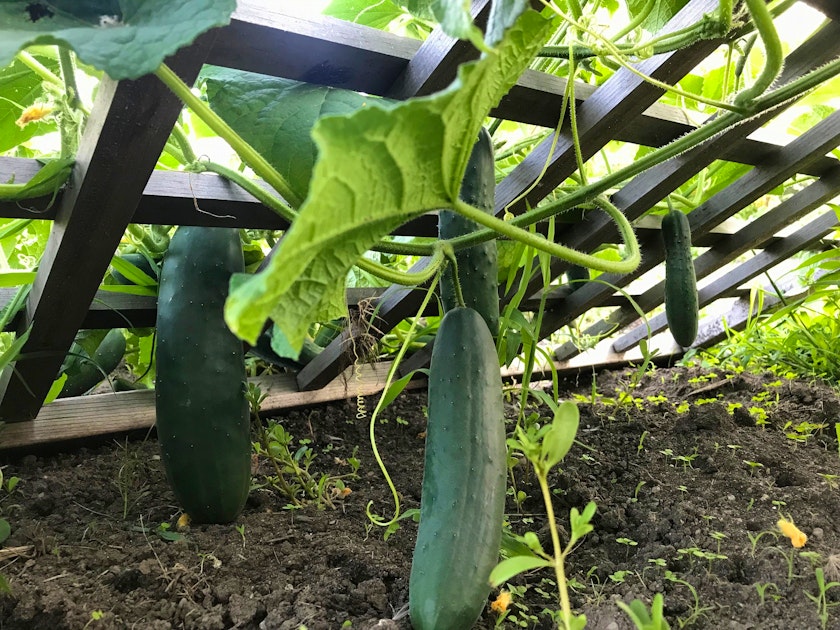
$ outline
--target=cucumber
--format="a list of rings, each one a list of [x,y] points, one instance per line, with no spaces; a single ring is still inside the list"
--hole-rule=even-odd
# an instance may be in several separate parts
[[[244,507],[251,481],[250,470],[251,447],[248,405],[245,398],[246,379],[243,346],[224,322],[223,310],[231,275],[244,269],[241,241],[238,229],[183,226],[178,229],[172,239],[161,272],[157,318],[156,391],[157,431],[168,480],[180,505],[195,523],[226,523],[234,520]]]
[[[472,308],[455,308],[443,316],[432,353],[428,390],[428,418],[419,528],[410,575],[409,592],[409,613],[414,630],[461,630],[471,628],[482,612],[490,591],[488,578],[499,557],[506,488],[506,450],[501,378],[494,342],[484,319]]]
[[[122,254],[118,257],[136,267],[145,274],[153,279],[157,279],[159,274],[157,266],[152,264],[151,260],[145,255],[138,252],[132,253]],[[111,275],[115,283],[121,285],[132,285],[134,283],[122,274],[112,267],[111,270]]]
[[[126,349],[126,339],[121,329],[113,329],[105,333],[98,344],[94,344],[95,349],[91,353],[86,347],[85,338],[87,331],[80,333],[72,345],[62,370],[67,378],[58,397],[62,398],[82,395],[93,388],[105,379],[119,364],[122,359]]]
[[[582,287],[585,282],[590,280],[590,270],[586,267],[578,265],[570,265],[566,272],[567,281],[567,285],[572,292]]]
[[[492,335],[497,336],[499,328],[499,300],[497,250],[495,239],[457,252],[458,274],[465,305],[478,311],[485,320]],[[492,139],[487,129],[482,129],[470,157],[462,184],[460,195],[462,200],[490,214],[494,213],[495,193],[495,171]],[[444,210],[439,213],[439,235],[442,240],[467,234],[480,228],[477,224],[452,211]],[[440,284],[441,301],[445,312],[458,306],[454,285],[452,266],[447,266],[442,274]]]
[[[694,341],[698,333],[699,311],[696,279],[691,250],[691,235],[688,217],[682,212],[672,209],[663,219],[661,229],[665,249],[666,265],[664,291],[667,322],[673,337],[682,347],[689,347]]]

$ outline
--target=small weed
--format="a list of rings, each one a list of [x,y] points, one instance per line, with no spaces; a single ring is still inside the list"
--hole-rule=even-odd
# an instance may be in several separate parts
[[[764,604],[768,596],[775,601],[777,601],[782,598],[778,586],[774,583],[768,582],[766,583],[755,583],[754,585],[762,605]],[[777,593],[773,594],[768,594],[767,592],[771,588]]]
[[[827,593],[831,588],[840,587],[840,582],[825,582],[824,572],[822,568],[818,568],[814,570],[818,588],[818,592],[814,594],[807,592],[804,594],[817,605],[818,616],[820,620],[822,629],[826,630],[829,618],[829,609],[836,606],[840,605],[840,602],[828,602]]]

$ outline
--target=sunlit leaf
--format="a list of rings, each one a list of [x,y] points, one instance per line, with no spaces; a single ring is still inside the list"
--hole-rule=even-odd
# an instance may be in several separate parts
[[[0,67],[8,65],[19,50],[30,45],[53,44],[66,45],[72,48],[82,61],[104,71],[114,79],[136,78],[153,72],[165,58],[190,43],[200,34],[212,28],[227,24],[236,5],[236,0],[182,0],[174,3],[163,0],[126,1],[110,0],[53,0],[48,3],[33,3],[22,0],[5,0],[0,2]]]
[[[319,150],[309,194],[266,269],[242,281],[230,294],[225,308],[227,322],[235,333],[253,344],[269,316],[282,329],[293,348],[301,348],[310,322],[325,321],[347,316],[343,285],[349,269],[363,253],[401,224],[432,209],[450,206],[458,196],[460,183],[478,131],[489,111],[506,94],[550,33],[550,21],[529,10],[509,32],[493,54],[460,67],[457,80],[447,89],[431,97],[413,99],[387,109],[373,104],[347,116],[320,118],[312,133]]]

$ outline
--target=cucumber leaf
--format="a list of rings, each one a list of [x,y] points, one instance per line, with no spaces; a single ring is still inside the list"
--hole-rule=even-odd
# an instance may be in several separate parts
[[[390,23],[404,15],[404,11],[398,6],[389,0],[383,0],[372,5],[369,0],[334,0],[321,12],[325,15],[341,19],[381,30],[386,28]]]
[[[347,315],[344,294],[346,273],[364,252],[404,222],[427,211],[449,206],[457,199],[463,174],[477,134],[487,114],[508,91],[552,32],[552,22],[532,11],[525,12],[493,51],[477,61],[462,65],[452,86],[437,94],[410,100],[388,108],[372,104],[346,116],[321,117],[312,132],[319,151],[308,196],[266,270],[233,284],[225,308],[226,320],[232,332],[254,344],[267,318],[273,319],[295,350],[301,348],[311,321],[329,321]]]
[[[656,33],[687,4],[688,0],[657,0],[654,4],[653,8],[640,25],[651,33]],[[628,12],[632,18],[640,14],[646,7],[648,0],[627,0],[627,6]]]
[[[19,50],[32,45],[51,44],[66,45],[72,48],[83,62],[104,71],[114,79],[134,79],[153,72],[165,58],[193,41],[197,36],[211,28],[227,24],[236,5],[236,0],[182,0],[178,2],[163,0],[53,0],[49,2],[30,2],[23,0],[0,0],[0,67],[8,65]]]
[[[311,129],[321,116],[348,114],[374,102],[383,104],[393,102],[363,95],[353,91],[310,84],[219,67],[208,67],[202,70],[209,106],[282,174],[302,200],[306,197],[317,156],[317,148],[311,136]]]

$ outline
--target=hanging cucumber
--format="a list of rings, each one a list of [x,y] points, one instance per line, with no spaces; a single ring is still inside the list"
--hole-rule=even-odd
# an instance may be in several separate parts
[[[159,272],[157,267],[149,257],[139,252],[120,254],[118,257],[124,261],[129,263],[151,278],[157,280]],[[116,284],[123,285],[131,285],[135,283],[121,273],[112,265],[111,270],[111,276]]]
[[[666,263],[664,295],[667,321],[673,337],[682,347],[689,347],[697,337],[699,316],[698,298],[695,272],[691,250],[691,235],[688,217],[683,212],[673,209],[663,218],[661,231],[665,247]]]
[[[567,282],[568,289],[572,292],[582,287],[585,282],[590,280],[590,270],[586,267],[578,265],[570,265],[566,272]]]
[[[82,395],[93,388],[105,379],[119,364],[122,359],[126,349],[126,339],[121,329],[113,329],[106,332],[102,331],[81,331],[72,345],[63,366],[62,373],[68,376],[58,397],[62,398]]]
[[[251,448],[248,405],[245,398],[245,373],[243,345],[229,330],[224,320],[223,309],[231,275],[244,268],[241,241],[237,229],[184,226],[178,229],[172,239],[161,272],[157,318],[156,396],[157,430],[168,480],[181,506],[194,522],[221,523],[233,521],[244,507],[250,485],[250,462]]]
[[[501,378],[493,339],[483,318],[472,308],[454,308],[443,317],[432,354],[428,390],[428,419],[419,529],[410,574],[409,597],[410,619],[415,630],[463,630],[471,628],[480,615],[490,590],[488,578],[499,557],[506,488],[506,450]]]
[[[457,252],[458,272],[465,305],[478,311],[485,320],[493,336],[497,335],[499,328],[499,298],[496,241],[492,240]],[[487,129],[482,129],[469,159],[460,193],[461,200],[492,215],[495,207],[495,171],[492,139]],[[444,210],[439,213],[439,237],[447,239],[463,235],[479,229],[477,224],[452,211]],[[441,299],[445,312],[458,306],[452,274],[452,266],[446,266],[440,281]]]

